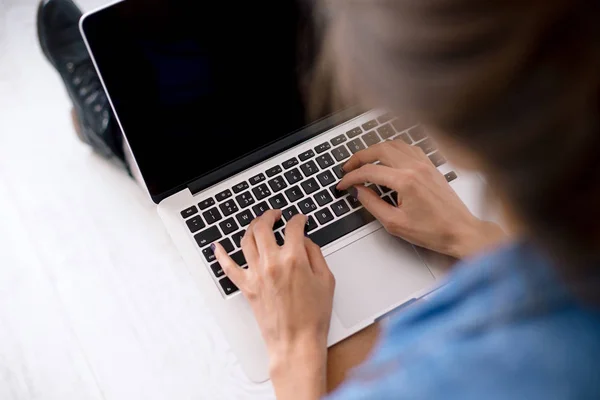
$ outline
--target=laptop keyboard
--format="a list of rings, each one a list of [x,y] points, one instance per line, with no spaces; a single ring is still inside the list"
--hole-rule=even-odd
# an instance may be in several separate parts
[[[228,296],[237,292],[238,288],[227,278],[209,246],[212,242],[219,242],[239,266],[248,268],[241,247],[241,240],[249,223],[269,209],[282,209],[282,220],[275,224],[274,232],[277,243],[283,246],[285,225],[295,214],[302,213],[308,216],[305,231],[309,238],[322,247],[376,220],[357,200],[346,192],[337,190],[336,186],[342,176],[342,166],[352,154],[385,140],[402,140],[408,144],[420,147],[429,157],[436,168],[446,163],[445,159],[437,150],[435,144],[418,125],[409,129],[401,121],[386,113],[316,146],[311,150],[307,150],[234,186],[181,211],[181,215],[199,247],[223,293]],[[395,205],[397,194],[387,187],[371,184],[367,186],[390,204]],[[445,175],[448,182],[458,178],[453,170]]]

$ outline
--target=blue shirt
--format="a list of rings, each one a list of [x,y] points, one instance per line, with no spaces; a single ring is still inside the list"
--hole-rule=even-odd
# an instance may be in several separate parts
[[[600,309],[587,305],[572,293],[548,260],[527,244],[515,244],[488,255],[459,265],[449,277],[448,283],[427,300],[423,300],[398,313],[386,328],[370,360],[353,372],[350,379],[330,396],[329,400],[379,399],[403,399],[600,399]]]

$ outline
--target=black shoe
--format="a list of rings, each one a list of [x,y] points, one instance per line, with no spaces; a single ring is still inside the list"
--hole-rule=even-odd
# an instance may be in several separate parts
[[[124,162],[123,141],[122,134],[110,107],[109,103],[79,30],[79,23],[82,13],[76,5],[70,0],[42,0],[38,8],[37,21],[38,38],[43,52],[48,60],[55,68],[62,78],[73,104],[80,127],[79,137],[101,155],[107,158],[117,158]]]

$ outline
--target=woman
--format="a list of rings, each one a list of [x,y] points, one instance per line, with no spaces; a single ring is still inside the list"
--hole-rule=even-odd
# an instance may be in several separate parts
[[[424,155],[401,143],[387,142],[357,154],[348,161],[339,189],[350,189],[392,234],[437,251],[464,259],[449,276],[449,284],[430,298],[397,315],[383,331],[369,359],[330,398],[335,399],[504,398],[600,398],[600,312],[599,305],[600,226],[599,107],[600,81],[599,4],[595,1],[561,0],[530,1],[412,0],[330,0],[329,6],[328,58],[345,98],[360,99],[367,105],[415,115],[455,165],[485,174],[492,194],[503,202],[505,221],[514,243],[491,249],[500,236],[498,229],[473,218]],[[273,210],[252,223],[242,242],[249,269],[240,270],[216,244],[218,262],[251,303],[270,354],[272,380],[278,399],[316,399],[325,395],[328,327],[331,315],[334,280],[318,247],[303,236],[304,216],[297,216],[287,225],[285,246],[277,246],[271,228],[281,214]],[[400,206],[395,209],[361,186],[365,182],[374,182],[396,189]]]

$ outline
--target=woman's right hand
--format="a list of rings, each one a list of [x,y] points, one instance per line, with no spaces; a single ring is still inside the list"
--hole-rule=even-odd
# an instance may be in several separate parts
[[[347,190],[357,198],[383,225],[390,234],[404,239],[416,245],[458,258],[463,258],[476,253],[502,240],[506,236],[498,225],[480,220],[471,213],[446,180],[419,147],[410,146],[399,140],[380,143],[353,155],[343,167],[345,175],[338,185],[338,189]],[[398,207],[394,207],[384,201],[372,191],[363,185],[367,182],[373,183],[391,188],[398,193],[397,200]]]

